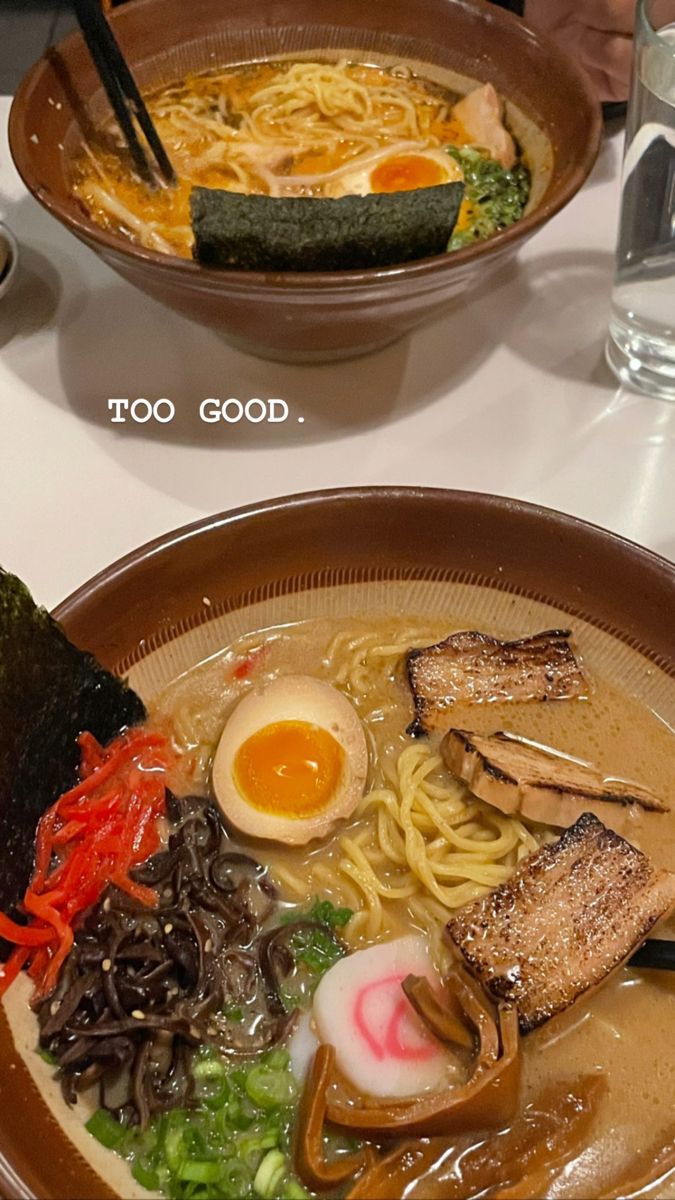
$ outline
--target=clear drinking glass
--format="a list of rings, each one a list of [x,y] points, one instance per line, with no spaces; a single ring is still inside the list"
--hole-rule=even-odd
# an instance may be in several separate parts
[[[675,400],[675,0],[637,0],[633,80],[628,112],[622,190],[621,215],[611,317],[606,351],[608,362],[621,380],[649,394]]]

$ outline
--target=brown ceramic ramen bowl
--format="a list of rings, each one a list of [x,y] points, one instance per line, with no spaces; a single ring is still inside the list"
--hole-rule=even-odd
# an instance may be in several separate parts
[[[503,605],[548,603],[555,607],[559,620],[584,621],[597,637],[609,635],[621,654],[639,655],[639,675],[675,680],[675,626],[667,619],[675,598],[675,566],[636,545],[573,518],[516,501],[471,493],[418,489],[376,488],[315,493],[280,499],[214,517],[159,538],[105,570],[63,603],[55,612],[73,641],[94,652],[107,667],[126,673],[165,655],[174,674],[180,645],[215,628],[220,620],[269,601],[280,613],[302,615],[328,586],[351,590],[365,582],[389,590],[405,581],[420,583],[481,586]],[[4,1011],[0,1009],[0,1190],[6,1197],[93,1200],[114,1195],[109,1186],[73,1147],[49,1111],[24,1062],[16,1055]]]
[[[465,92],[478,82],[491,81],[508,100],[509,119],[534,175],[530,211],[516,224],[487,242],[455,252],[383,269],[317,273],[290,272],[275,274],[205,268],[196,263],[145,249],[92,223],[71,192],[71,163],[88,131],[108,114],[101,86],[80,34],[70,36],[33,67],[18,90],[10,117],[11,154],[26,185],[43,206],[132,284],[186,316],[216,328],[241,347],[271,358],[304,361],[346,357],[386,344],[439,313],[465,288],[480,281],[567,203],[586,180],[599,148],[601,110],[583,73],[552,43],[500,9],[478,0],[278,0],[272,5],[240,0],[134,0],[113,12],[111,22],[142,88],[154,88],[179,80],[187,73],[267,57],[338,57],[342,51],[367,61],[413,63],[426,76]]]

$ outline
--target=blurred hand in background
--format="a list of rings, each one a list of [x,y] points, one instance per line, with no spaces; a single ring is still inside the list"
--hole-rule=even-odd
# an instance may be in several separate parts
[[[525,0],[525,20],[550,35],[585,68],[592,79],[602,102],[626,100],[629,92],[632,55],[632,39],[635,16],[636,0]]]

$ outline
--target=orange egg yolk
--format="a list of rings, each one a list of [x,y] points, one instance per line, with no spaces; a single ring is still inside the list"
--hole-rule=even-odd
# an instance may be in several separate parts
[[[411,154],[396,156],[383,162],[374,169],[370,176],[372,193],[389,193],[439,185],[447,181],[448,177],[439,163],[420,155]]]
[[[234,760],[234,780],[239,791],[249,804],[260,811],[297,818],[308,817],[322,811],[336,795],[343,774],[345,754],[343,748],[328,731],[309,722],[290,720],[268,725],[258,730],[239,747]]]

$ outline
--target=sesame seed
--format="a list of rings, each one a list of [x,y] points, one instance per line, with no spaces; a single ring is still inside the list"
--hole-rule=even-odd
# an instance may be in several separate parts
[[[111,897],[106,897],[103,903],[103,909],[106,913],[110,911],[111,905]]]
[[[212,606],[212,602],[209,597],[205,596],[203,598],[203,604],[208,607]]]
[[[110,958],[105,958],[102,963],[102,968],[103,972],[109,972],[112,966],[112,962]]]
[[[211,938],[208,938],[204,945],[204,949],[206,953],[210,953],[213,949],[213,942]]]
[[[53,1002],[50,1006],[50,1014],[55,1015],[58,1011],[62,1003],[58,1000]]]
[[[145,1014],[141,1009],[136,1009],[131,1012],[132,1017],[137,1020],[145,1020]]]
[[[167,922],[164,926],[164,933],[167,934],[171,933],[173,929],[173,925],[171,922]]]

